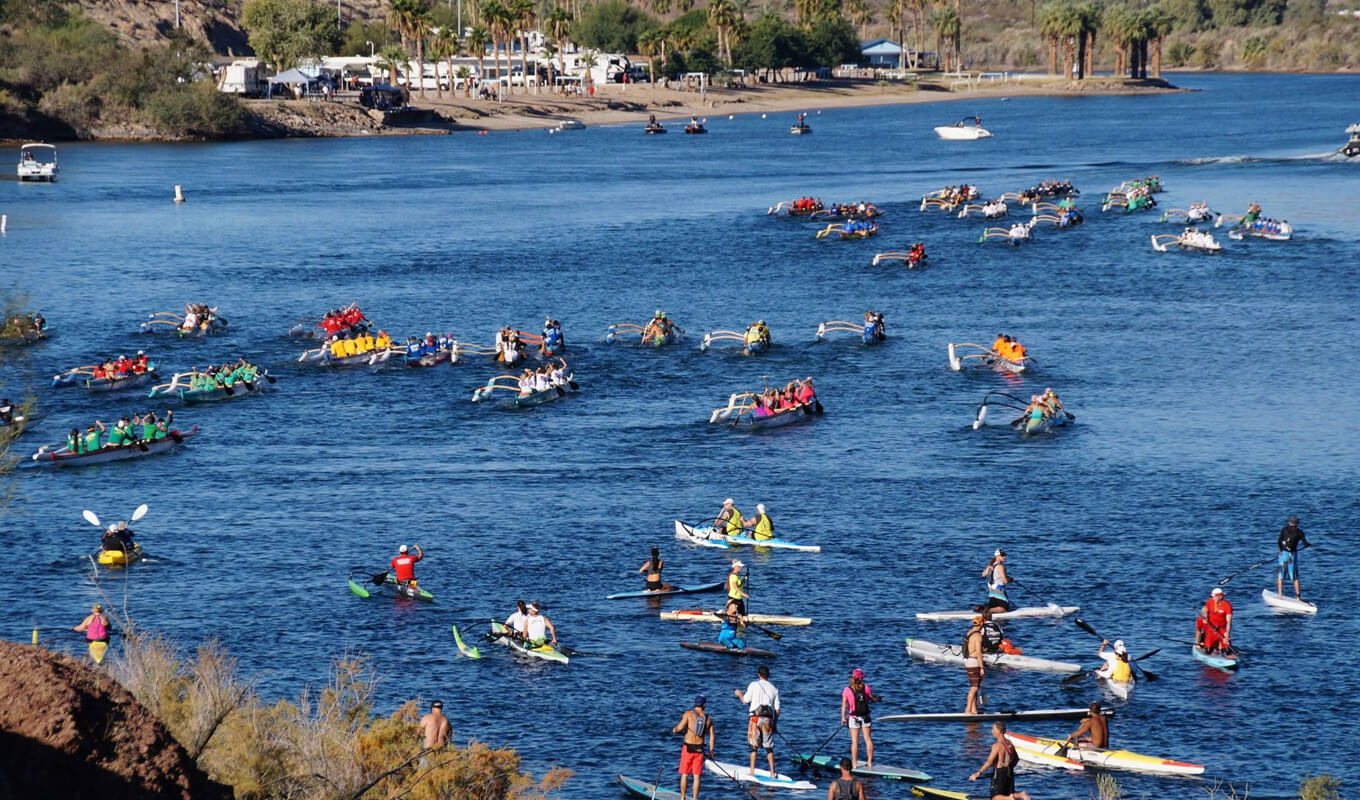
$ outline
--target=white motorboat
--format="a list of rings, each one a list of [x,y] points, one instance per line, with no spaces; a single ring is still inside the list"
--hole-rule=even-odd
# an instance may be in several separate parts
[[[21,154],[17,169],[17,176],[20,181],[55,181],[58,170],[58,160],[55,146],[43,143],[28,143],[21,146]]]
[[[586,128],[585,123],[579,119],[573,118],[564,118],[559,121],[556,127],[557,131],[576,130],[581,130]]]
[[[935,126],[934,131],[939,138],[949,140],[974,140],[993,137],[991,133],[980,125],[980,117],[974,116],[965,118],[949,126]]]
[[[1349,141],[1338,151],[1343,155],[1350,157],[1360,156],[1360,122],[1347,127],[1345,131],[1350,137]]]

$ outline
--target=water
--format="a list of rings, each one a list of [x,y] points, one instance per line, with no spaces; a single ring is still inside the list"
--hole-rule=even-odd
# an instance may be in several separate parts
[[[814,137],[788,137],[789,114],[711,119],[708,137],[642,137],[637,126],[428,138],[179,145],[62,145],[63,179],[53,187],[0,183],[3,275],[46,313],[57,335],[3,367],[6,392],[33,385],[52,418],[23,444],[55,440],[67,426],[145,408],[139,398],[47,391],[50,374],[100,355],[146,348],[172,371],[245,353],[279,377],[273,394],[179,413],[203,432],[179,455],[84,470],[20,475],[0,535],[1,636],[72,625],[97,595],[81,572],[98,538],[79,510],[117,518],[148,502],[139,537],[155,560],[133,569],[129,605],[142,622],[187,644],[219,636],[270,696],[293,696],[346,650],[369,653],[383,672],[381,711],[414,697],[444,699],[458,736],[518,747],[534,770],[556,763],[577,771],[565,798],[614,797],[614,772],[672,780],[679,743],[666,733],[697,692],[710,696],[723,758],[744,758],[742,712],[730,695],[753,678],[754,664],[681,650],[676,643],[715,631],[657,620],[647,602],[600,599],[633,586],[649,545],[661,545],[671,581],[719,580],[729,555],[674,543],[670,521],[710,516],[728,495],[745,511],[764,501],[784,536],[823,543],[824,553],[741,553],[753,571],[753,609],[814,616],[812,628],[786,630],[771,669],[785,700],[782,734],[809,751],[837,725],[837,694],[854,666],[890,701],[879,713],[961,709],[967,684],[960,670],[909,661],[904,636],[957,642],[962,625],[914,622],[914,611],[962,608],[980,599],[987,554],[1004,546],[1016,578],[1131,647],[1159,677],[1118,708],[1116,741],[1135,750],[1207,763],[1206,782],[1119,776],[1132,794],[1195,798],[1218,778],[1263,796],[1286,796],[1309,771],[1360,778],[1339,728],[1360,682],[1344,662],[1360,592],[1344,575],[1347,527],[1357,516],[1357,323],[1360,165],[1330,158],[1354,112],[1355,77],[1193,75],[1178,80],[1203,92],[1163,97],[998,100],[814,113]],[[484,342],[505,322],[532,329],[545,313],[563,320],[581,395],[519,414],[472,406],[469,393],[495,372],[488,366],[329,371],[295,362],[304,344],[281,335],[297,318],[354,300],[397,337],[441,329]],[[1275,530],[1294,512],[1318,547],[1301,556],[1306,593],[1323,608],[1317,619],[1272,616],[1258,598],[1272,576],[1265,567],[1231,582],[1235,640],[1252,654],[1238,676],[1209,673],[1163,637],[1190,638],[1195,610],[1219,578],[1273,555]],[[1098,212],[1098,196],[1121,179],[1160,174],[1165,208],[1200,200],[1238,214],[1252,199],[1298,226],[1294,243],[1228,242],[1222,256],[1152,253],[1155,216]],[[922,192],[966,180],[995,195],[1052,176],[1080,186],[1089,223],[1018,249],[975,244],[983,223],[916,212]],[[567,645],[598,654],[562,666],[515,663],[494,645],[478,663],[455,658],[450,622],[507,615],[515,598],[541,599]],[[877,761],[931,771],[939,787],[959,789],[985,756],[986,732],[955,726],[879,723]],[[733,391],[812,374],[829,413],[817,423],[754,436],[709,427],[704,420]],[[763,216],[766,206],[802,194],[878,201],[889,211],[876,241],[814,242],[812,224]],[[975,405],[989,389],[1031,392],[1055,386],[1079,424],[1054,435],[1022,440],[1001,428],[970,430]],[[431,607],[351,597],[344,584],[352,564],[381,565],[413,541],[429,553],[417,572],[439,599]],[[947,341],[989,341],[999,330],[1019,335],[1044,368],[1018,382],[946,370]],[[1083,705],[1099,691],[1038,673],[995,673],[985,686],[993,708]],[[194,299],[218,304],[232,323],[227,336],[184,342],[135,335],[141,317]],[[1028,653],[1091,663],[1098,643],[1067,621],[1028,621],[1008,629]],[[599,341],[608,323],[640,320],[664,307],[691,333],[687,345],[658,352]],[[858,317],[867,308],[884,310],[892,339],[883,347],[811,342],[819,320]],[[738,327],[766,318],[777,345],[759,360],[694,349],[704,330]],[[1038,797],[1088,797],[1093,777],[1037,772],[1019,782]],[[936,141],[928,128],[976,112],[998,136],[972,145]],[[868,266],[873,253],[926,241],[932,265],[922,272]],[[875,798],[908,797],[906,785],[870,784]],[[741,789],[707,780],[714,797],[741,797]],[[1019,728],[1046,736],[1070,729],[1050,722]],[[189,202],[169,202],[178,182]]]

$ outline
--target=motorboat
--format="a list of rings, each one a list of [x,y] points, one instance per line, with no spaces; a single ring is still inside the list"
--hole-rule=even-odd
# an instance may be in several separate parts
[[[573,130],[581,130],[586,128],[585,123],[579,119],[573,118],[565,118],[560,120],[556,126],[556,130],[560,131]]]
[[[974,140],[993,137],[991,132],[982,127],[978,116],[964,118],[952,125],[935,127],[934,131],[939,138],[947,140]]]
[[[663,124],[657,121],[654,114],[649,118],[649,122],[644,127],[644,132],[648,135],[652,135],[665,134],[667,131]]]
[[[26,143],[21,146],[21,154],[17,169],[18,181],[55,181],[58,170],[58,160],[55,146],[43,143]]]
[[[1343,155],[1350,157],[1360,156],[1360,122],[1347,127],[1345,131],[1350,137],[1349,141],[1338,151]]]
[[[790,127],[790,135],[807,135],[812,133],[812,129],[810,125],[805,122],[806,113],[799,113],[795,124]]]

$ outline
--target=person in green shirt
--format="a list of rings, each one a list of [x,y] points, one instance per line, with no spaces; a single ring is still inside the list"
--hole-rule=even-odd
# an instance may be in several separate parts
[[[89,426],[84,436],[83,447],[85,452],[94,452],[100,450],[102,446],[101,442],[102,434],[108,429],[97,419],[94,424]]]
[[[114,425],[109,434],[107,444],[111,447],[116,447],[130,444],[135,440],[130,430],[128,418],[122,416]]]

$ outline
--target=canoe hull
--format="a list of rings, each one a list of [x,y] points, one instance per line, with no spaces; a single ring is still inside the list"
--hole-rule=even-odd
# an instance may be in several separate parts
[[[150,442],[112,447],[106,447],[91,453],[67,453],[64,446],[41,450],[30,457],[18,463],[18,468],[50,468],[86,466],[135,459],[148,456],[172,452],[197,433],[196,426],[188,432],[173,431],[171,436]]]
[[[1125,750],[1087,749],[1072,747],[1068,749],[1067,758],[1092,767],[1170,775],[1201,775],[1205,770],[1204,765],[1144,755]],[[1008,731],[1006,738],[1022,753],[1026,751],[1055,755],[1064,743],[1062,741],[1031,736]]]
[[[985,653],[983,659],[985,665],[991,667],[1006,667],[1067,674],[1081,672],[1083,668],[1080,664],[1005,653]],[[928,662],[952,664],[963,667],[965,660],[960,646],[940,644],[921,639],[909,637],[906,640],[906,649],[909,656]]]
[[[1069,607],[1051,604],[1040,607],[1023,607],[1006,612],[994,613],[991,618],[999,620],[1029,618],[1056,617],[1065,616],[1080,611],[1079,607]],[[917,620],[928,621],[969,620],[978,613],[974,611],[950,611],[946,612],[920,612],[915,615]]]
[[[700,642],[694,643],[681,641],[679,645],[683,648],[696,651],[734,656],[751,657],[772,658],[776,656],[775,652],[756,648],[730,648],[715,642]]]
[[[143,558],[144,554],[140,544],[133,543],[129,552],[114,550],[101,550],[95,559],[100,566],[114,567],[124,567]]]
[[[495,638],[498,643],[509,647],[518,654],[528,657],[557,663],[566,664],[570,661],[568,657],[555,648],[548,644],[534,645],[522,643],[508,635],[500,635]],[[491,621],[491,630],[492,634],[508,634],[507,630],[501,622]]]

